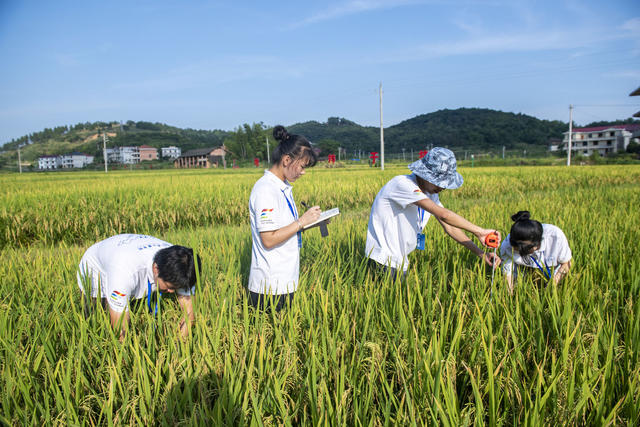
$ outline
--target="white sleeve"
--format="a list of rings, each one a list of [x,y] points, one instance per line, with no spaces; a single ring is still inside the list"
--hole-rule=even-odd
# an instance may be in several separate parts
[[[411,204],[426,198],[427,197],[414,182],[408,179],[397,180],[393,189],[389,194],[389,198],[404,208]]]
[[[106,271],[107,281],[107,295],[104,295],[110,308],[115,312],[120,313],[124,311],[128,311],[128,304],[135,281],[133,275],[122,272],[116,267]]]
[[[194,285],[189,289],[185,289],[179,288],[181,289],[176,290],[176,293],[181,296],[190,296],[195,295],[196,286]]]
[[[557,230],[558,232],[556,240],[556,244],[559,245],[558,251],[557,262],[560,264],[568,262],[572,259],[572,253],[570,248],[566,237],[562,230],[558,228]]]
[[[259,191],[254,194],[254,197],[251,203],[251,213],[254,217],[254,222],[256,225],[258,232],[269,231],[273,231],[282,228],[277,220],[287,213],[282,211],[281,204],[274,196],[273,191]]]
[[[500,257],[502,261],[502,271],[504,275],[513,275],[513,257],[512,248],[508,240],[508,236],[504,241],[503,239],[500,249]]]

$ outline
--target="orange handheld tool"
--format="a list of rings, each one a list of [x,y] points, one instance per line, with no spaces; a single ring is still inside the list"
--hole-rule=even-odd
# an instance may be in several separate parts
[[[495,232],[490,232],[485,238],[485,244],[487,247],[494,248],[494,258],[492,268],[492,273],[490,293],[490,301],[492,298],[493,288],[495,273],[495,257],[499,243],[499,235]]]
[[[498,234],[494,232],[488,234],[485,239],[485,244],[487,247],[496,248],[498,247],[499,239]]]

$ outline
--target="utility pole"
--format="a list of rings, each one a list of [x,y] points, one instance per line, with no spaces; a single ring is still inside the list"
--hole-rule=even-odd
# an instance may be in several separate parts
[[[268,134],[266,137],[267,156],[267,164],[270,164],[270,156],[269,147],[269,143]]]
[[[103,153],[104,159],[105,173],[109,172],[108,171],[108,165],[107,167],[108,162],[106,146],[106,141],[107,139],[106,132],[107,131],[103,132]]]
[[[402,150],[403,156],[403,162],[406,162],[405,155],[405,149],[403,146]]]
[[[380,110],[380,135],[381,157],[381,170],[384,170],[384,138],[383,121],[383,117],[382,94],[382,83],[380,82],[379,88]]]
[[[569,129],[568,149],[567,156],[567,166],[571,166],[571,161],[572,141],[572,113],[573,107],[571,104],[569,107],[570,112]]]
[[[22,173],[21,162],[21,154],[20,150],[21,146],[19,143],[18,148],[18,159],[19,173]]]
[[[505,155],[505,146],[503,146],[502,149],[502,158],[504,161]]]

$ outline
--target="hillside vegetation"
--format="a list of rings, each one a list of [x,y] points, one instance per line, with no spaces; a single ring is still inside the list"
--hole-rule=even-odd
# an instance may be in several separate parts
[[[256,157],[267,159],[265,139],[271,138],[271,150],[274,142],[271,136],[271,128],[261,123],[243,124],[231,131],[183,129],[160,123],[126,121],[126,123],[114,122],[79,123],[73,126],[61,126],[21,137],[3,145],[0,154],[0,167],[17,159],[16,148],[22,145],[22,162],[35,162],[39,156],[61,154],[77,151],[95,155],[98,161],[102,158],[102,135],[105,131],[108,136],[108,146],[147,145],[159,148],[172,145],[184,150],[217,146],[225,144],[234,158],[244,160]],[[531,116],[477,108],[461,108],[454,110],[443,110],[417,116],[392,126],[385,128],[385,144],[388,153],[398,153],[402,151],[421,150],[430,146],[445,146],[453,150],[472,150],[476,152],[498,152],[503,146],[508,150],[524,150],[533,155],[545,153],[550,139],[562,137],[569,124],[559,121],[541,120]],[[289,132],[304,135],[320,148],[324,154],[335,152],[340,147],[350,152],[361,150],[365,152],[379,150],[379,127],[363,126],[344,118],[331,117],[325,122],[309,121],[288,126]],[[613,122],[598,122],[597,125],[627,123],[633,119]]]

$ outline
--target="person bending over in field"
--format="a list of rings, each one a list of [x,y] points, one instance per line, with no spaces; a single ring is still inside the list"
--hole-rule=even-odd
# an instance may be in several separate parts
[[[490,266],[500,265],[500,258],[491,253],[486,253],[481,249],[465,234],[463,230],[473,233],[484,245],[487,237],[494,230],[482,228],[473,224],[459,215],[443,207],[438,194],[445,189],[457,189],[463,184],[463,177],[456,171],[457,165],[454,153],[445,148],[435,147],[423,158],[409,165],[412,174],[393,177],[379,192],[372,205],[367,231],[366,248],[370,269],[385,273],[389,272],[394,279],[398,270],[402,268],[405,275],[409,265],[408,255],[415,249],[425,250],[425,235],[422,230],[432,215],[436,218],[447,234],[457,242],[474,253]]]
[[[250,303],[260,309],[269,309],[272,299],[276,312],[291,303],[299,282],[299,260],[303,228],[313,223],[320,217],[321,211],[317,205],[312,207],[299,217],[292,191],[292,184],[305,174],[305,169],[316,165],[317,157],[308,140],[304,136],[289,134],[283,126],[276,126],[272,132],[279,144],[273,154],[272,165],[254,185],[249,200],[249,208],[252,237],[252,255],[248,287]]]
[[[79,265],[77,276],[79,286],[85,298],[85,308],[89,308],[88,292],[90,292],[93,305],[100,296],[102,306],[108,310],[112,327],[120,329],[120,341],[124,338],[129,322],[129,300],[147,298],[148,309],[156,314],[158,307],[158,300],[153,310],[151,300],[154,292],[158,290],[162,293],[176,293],[179,304],[184,311],[188,320],[183,319],[178,326],[182,336],[187,336],[195,318],[193,307],[196,277],[193,249],[168,243],[152,236],[133,234],[120,234],[94,244],[84,254]],[[199,255],[197,261],[199,271],[202,271]]]
[[[510,294],[513,294],[514,280],[518,272],[517,265],[538,269],[547,280],[553,278],[554,283],[559,283],[568,272],[571,266],[572,254],[566,237],[562,230],[553,224],[542,224],[535,220],[531,220],[529,211],[519,211],[510,218],[514,221],[510,233],[503,242],[500,249],[501,256],[505,261],[502,268]]]

